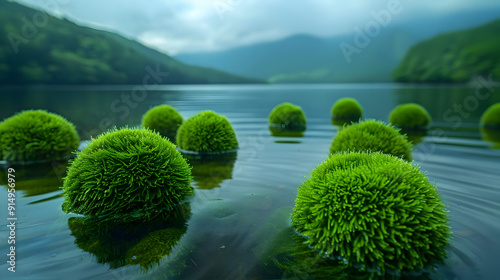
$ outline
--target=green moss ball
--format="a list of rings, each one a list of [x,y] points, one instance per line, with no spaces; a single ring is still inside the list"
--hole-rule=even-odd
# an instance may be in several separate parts
[[[401,271],[421,268],[429,264],[443,261],[446,254],[444,248],[449,242],[450,231],[447,212],[436,188],[417,167],[399,158],[380,153],[351,153],[336,153],[317,167],[299,189],[292,218],[292,223],[299,233],[308,238],[306,242],[316,249],[329,255],[343,257],[349,264],[356,265],[363,264],[367,268],[377,267],[383,270],[387,269]]]
[[[426,109],[422,106],[418,104],[412,103],[402,104],[395,107],[391,112],[389,118],[390,123],[395,126],[399,127],[403,127],[407,129],[415,129],[424,128],[431,123],[431,118],[429,114]]]
[[[144,128],[148,128],[157,132],[161,135],[167,138],[173,142],[175,139],[178,128],[182,125],[183,119],[176,109],[171,106],[167,105],[159,105],[148,110],[144,115],[142,121],[142,125]]]
[[[235,132],[227,118],[212,111],[203,111],[186,120],[180,127],[177,133],[176,141],[179,148],[184,150],[197,152],[200,153],[223,153],[238,148],[238,143]]]
[[[337,135],[333,140],[330,149],[331,154],[344,151],[363,151],[380,152],[396,156],[408,161],[412,161],[412,153],[411,155],[412,146],[407,139],[406,135],[400,134],[398,130],[393,127],[374,120],[368,120],[346,127],[339,131]]]
[[[187,196],[193,194],[193,189],[191,185],[191,170],[189,165],[172,143],[158,134],[147,129],[127,129],[114,129],[100,135],[78,154],[76,159],[71,162],[63,186],[65,199],[62,207],[63,211],[92,216],[99,216],[116,217],[125,221],[137,218],[148,220],[159,217],[168,217],[171,211]]]
[[[333,121],[358,121],[362,116],[362,112],[363,112],[362,108],[355,98],[341,98],[334,104],[331,110],[332,116]]]
[[[13,162],[38,161],[60,159],[68,157],[79,145],[79,138],[74,125],[59,115],[42,110],[28,110],[17,113],[13,116],[6,119],[0,123],[0,159]]]
[[[489,126],[494,127],[500,129],[500,103],[496,103],[496,104],[491,105],[483,114],[481,118],[481,125],[484,126]]]
[[[306,130],[306,117],[301,107],[287,102],[278,105],[273,108],[269,116],[269,127],[272,132],[278,133],[284,131],[295,131],[302,132]]]

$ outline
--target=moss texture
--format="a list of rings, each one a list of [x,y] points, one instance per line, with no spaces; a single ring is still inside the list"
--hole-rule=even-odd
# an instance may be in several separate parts
[[[493,127],[500,130],[500,103],[497,103],[492,105],[482,114],[481,119],[480,121],[482,126],[488,126]]]
[[[426,109],[422,106],[418,104],[414,103],[408,103],[396,106],[391,112],[389,116],[389,121],[392,125],[403,128],[408,129],[425,129],[431,122],[431,118],[429,114]]]
[[[167,105],[159,105],[148,110],[144,115],[142,121],[142,127],[150,129],[157,132],[164,137],[168,138],[171,142],[175,142],[176,132],[183,122],[183,119],[176,109],[171,106]]]
[[[77,154],[77,158],[71,162],[63,185],[65,200],[62,207],[64,211],[93,216],[104,216],[124,220],[135,219],[148,220],[159,217],[169,217],[171,209],[175,208],[186,196],[193,194],[193,189],[191,185],[191,170],[187,162],[176,149],[175,145],[158,134],[147,129],[123,129],[119,130],[115,128],[97,137],[87,147]]]
[[[412,157],[411,153],[412,147],[408,141],[406,135],[400,134],[398,129],[380,122],[373,120],[368,120],[342,128],[333,140],[330,149],[330,153],[332,154],[345,151],[363,151],[380,152],[396,156],[408,161],[412,161]]]
[[[186,120],[179,128],[176,139],[177,144],[180,149],[202,153],[222,153],[233,150],[238,148],[238,142],[234,131],[230,123],[227,118],[212,111],[203,111]]]
[[[59,115],[42,110],[28,110],[17,113],[13,116],[6,119],[0,123],[0,159],[12,162],[24,162],[49,160],[67,158],[79,145],[79,139],[74,125]]]
[[[273,136],[282,136],[280,135],[274,135],[284,131],[302,132],[306,130],[306,117],[301,107],[287,102],[278,105],[274,107],[269,115],[269,128]]]
[[[306,242],[318,250],[330,256],[338,256],[344,258],[351,265],[363,264],[367,269],[375,267],[383,271],[387,269],[400,271],[422,268],[432,263],[443,261],[446,254],[445,246],[449,243],[450,231],[447,212],[435,186],[430,184],[426,176],[410,163],[389,155],[378,153],[351,153],[336,153],[317,167],[299,189],[292,218],[292,223],[299,233],[308,238]]]
[[[355,98],[341,98],[333,105],[331,110],[332,116],[332,123],[336,125],[342,125],[348,122],[357,122],[362,116],[363,111],[362,108]]]

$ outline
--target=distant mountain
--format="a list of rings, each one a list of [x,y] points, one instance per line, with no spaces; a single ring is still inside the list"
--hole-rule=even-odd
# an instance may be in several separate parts
[[[347,45],[356,47],[354,40],[355,32],[328,38],[324,38],[307,35],[297,35],[273,42],[261,43],[217,52],[180,54],[174,57],[189,64],[215,68],[238,75],[262,79],[276,83],[294,83],[367,82],[385,82],[392,81],[391,73],[401,61],[409,48],[420,41],[442,33],[478,25],[500,17],[500,10],[491,10],[473,11],[445,16],[414,20],[410,20],[400,23],[391,23],[381,29],[379,34],[370,39],[369,43],[346,57],[344,54]],[[340,49],[342,43],[344,47],[344,52]]]
[[[57,18],[13,2],[0,0],[0,85],[13,84],[139,84],[146,82],[150,84],[159,83],[163,84],[210,83],[241,83],[256,82],[256,79],[249,79],[240,77],[217,70],[202,67],[186,65],[162,53],[144,46],[139,43],[115,34],[77,25],[67,20]],[[152,77],[144,81],[147,76]]]
[[[480,75],[487,76],[491,75],[494,80],[500,79],[500,19],[481,26],[466,30],[440,35],[420,43],[411,48],[397,68],[393,72],[394,79],[399,82],[465,82],[470,80],[475,76]]]

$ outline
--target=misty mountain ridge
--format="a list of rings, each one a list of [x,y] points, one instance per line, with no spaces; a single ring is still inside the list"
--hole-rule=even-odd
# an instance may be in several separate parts
[[[372,37],[366,34],[363,26],[359,26],[359,32],[353,31],[349,33],[325,38],[306,34],[299,34],[276,41],[256,44],[214,52],[179,54],[173,57],[189,64],[215,68],[238,75],[266,80],[273,83],[321,83],[344,82],[392,82],[391,73],[402,60],[406,53],[412,46],[421,41],[443,33],[473,27],[500,17],[500,10],[482,10],[480,11],[471,11],[422,20],[408,20],[402,23],[382,25],[377,35]],[[359,47],[354,38],[364,36],[358,33],[363,33],[368,39],[366,46]],[[347,45],[357,48],[357,52],[353,52],[349,55],[342,47]]]
[[[0,85],[57,84],[187,84],[220,83],[242,83],[257,82],[256,80],[240,77],[217,70],[196,66],[187,65],[169,56],[134,41],[113,33],[80,26],[70,21],[52,16],[44,12],[27,7],[14,2],[0,1]]]

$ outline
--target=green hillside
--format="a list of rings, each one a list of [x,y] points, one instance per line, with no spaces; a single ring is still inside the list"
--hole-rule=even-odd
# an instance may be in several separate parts
[[[395,80],[399,82],[467,82],[476,75],[492,76],[494,80],[500,78],[500,20],[496,20],[485,25],[467,30],[440,35],[428,40],[422,42],[412,47],[407,53],[400,65],[393,71],[392,75]]]
[[[1,0],[0,5],[0,85],[31,84],[142,84],[144,78],[152,72],[161,72],[158,79],[152,79],[146,82],[151,84],[158,82],[165,84],[208,83],[241,83],[256,82],[256,80],[243,78],[220,71],[207,68],[187,65],[155,50],[146,47],[137,42],[112,33],[79,26],[65,19],[60,19],[18,4]]]

